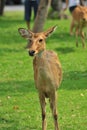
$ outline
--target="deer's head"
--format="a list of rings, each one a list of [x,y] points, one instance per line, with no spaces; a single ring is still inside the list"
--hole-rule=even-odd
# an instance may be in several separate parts
[[[19,28],[18,30],[22,37],[28,40],[28,44],[27,48],[29,52],[30,57],[31,56],[35,56],[34,55],[39,53],[44,50],[45,50],[46,46],[45,43],[46,45],[45,41],[48,36],[56,29],[56,26],[53,27],[49,29],[45,32],[38,33],[34,33],[30,30],[24,29],[26,28]]]
[[[80,15],[83,22],[87,23],[87,8],[83,8],[83,10],[81,10]]]
[[[87,23],[87,7],[83,6],[78,6],[80,10],[80,17],[83,22]]]

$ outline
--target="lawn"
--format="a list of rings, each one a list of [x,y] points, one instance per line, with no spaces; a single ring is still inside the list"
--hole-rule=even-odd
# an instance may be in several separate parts
[[[24,49],[27,44],[26,40],[22,39],[19,34],[18,32],[18,28],[21,27],[26,27],[26,25],[23,19],[23,12],[5,12],[4,16],[0,18],[0,130],[41,130],[41,114],[40,107],[37,90],[35,88],[33,76],[32,57],[29,57],[27,51]],[[79,38],[79,46],[80,47],[76,48],[75,43],[75,37],[69,35],[69,30],[70,20],[52,20],[48,19],[45,24],[45,25],[44,29],[48,29],[50,27],[54,25],[58,26],[56,30],[52,36],[47,39],[47,49],[49,49],[53,50],[58,53],[62,66],[63,72],[63,79],[60,87],[58,90],[58,101],[57,105],[59,117],[59,125],[61,130],[87,130],[87,48],[83,49],[81,44],[81,40]],[[47,130],[53,130],[54,127],[52,115],[49,107],[49,103],[47,103],[47,118],[48,126]],[[33,21],[31,21],[32,27],[33,25]],[[87,39],[86,41],[86,46],[87,44]]]

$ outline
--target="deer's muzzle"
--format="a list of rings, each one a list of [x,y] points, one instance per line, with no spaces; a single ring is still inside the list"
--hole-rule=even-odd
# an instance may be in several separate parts
[[[30,56],[34,56],[35,52],[36,51],[32,50],[28,52],[30,53],[29,54]]]

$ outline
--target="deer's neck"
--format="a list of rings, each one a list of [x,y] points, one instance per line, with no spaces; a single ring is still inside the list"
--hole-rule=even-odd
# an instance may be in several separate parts
[[[38,58],[43,58],[44,54],[45,54],[46,50],[43,50],[39,52],[36,56]]]

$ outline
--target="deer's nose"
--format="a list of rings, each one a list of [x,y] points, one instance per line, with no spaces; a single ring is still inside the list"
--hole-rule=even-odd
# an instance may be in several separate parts
[[[86,18],[83,18],[83,21],[86,21]]]
[[[82,19],[85,21],[85,18]]]
[[[34,50],[30,50],[32,51],[29,51],[29,55],[32,56],[34,56],[35,51]]]

